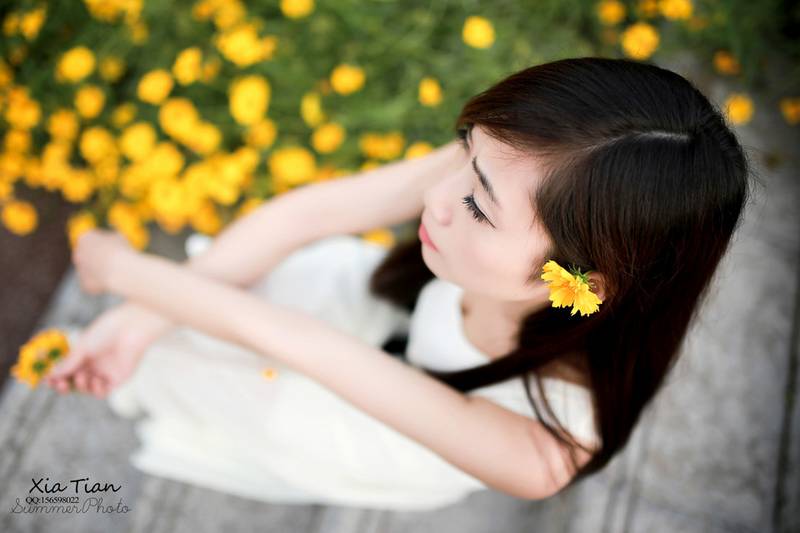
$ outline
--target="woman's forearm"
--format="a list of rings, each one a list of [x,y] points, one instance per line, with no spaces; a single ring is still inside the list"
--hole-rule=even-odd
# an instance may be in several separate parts
[[[371,170],[298,187],[271,199],[247,215],[236,220],[215,237],[209,248],[188,260],[185,264],[194,271],[235,286],[250,286],[294,250],[329,235],[358,233],[411,220],[421,215],[423,204],[422,198],[425,190],[442,176],[466,161],[463,151],[456,142],[450,142],[421,157],[393,162]]]

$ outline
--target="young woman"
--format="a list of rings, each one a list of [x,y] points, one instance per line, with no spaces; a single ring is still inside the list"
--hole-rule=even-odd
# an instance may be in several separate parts
[[[738,224],[750,193],[748,158],[718,109],[686,79],[664,68],[629,60],[586,57],[561,60],[521,70],[467,101],[455,123],[460,137],[424,157],[293,190],[234,223],[184,265],[132,250],[119,235],[95,230],[82,237],[73,256],[83,288],[91,292],[112,292],[129,301],[108,311],[77,336],[72,356],[61,362],[49,384],[64,393],[71,379],[77,389],[108,398],[120,414],[149,413],[138,432],[146,444],[133,461],[149,472],[273,502],[333,503],[401,509],[425,509],[453,503],[474,490],[492,488],[520,498],[545,498],[604,466],[621,450],[679,354],[683,339]],[[384,251],[347,234],[419,219],[419,237]],[[407,361],[385,356],[381,343],[395,334],[408,333]],[[267,366],[278,370],[271,381],[258,375]]]

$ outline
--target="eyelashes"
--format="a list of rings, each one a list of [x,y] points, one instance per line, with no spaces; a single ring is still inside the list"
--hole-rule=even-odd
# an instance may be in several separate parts
[[[472,213],[473,217],[480,222],[484,222],[484,223],[488,221],[487,217],[479,210],[474,200],[474,192],[462,198],[462,203],[467,206],[468,210]]]

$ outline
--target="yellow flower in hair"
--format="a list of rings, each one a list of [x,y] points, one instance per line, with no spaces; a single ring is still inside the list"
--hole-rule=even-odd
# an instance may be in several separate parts
[[[571,272],[562,267],[555,261],[550,260],[544,266],[541,278],[549,284],[550,292],[549,298],[553,303],[553,307],[572,307],[571,316],[579,311],[585,316],[597,311],[601,300],[592,292],[588,282],[587,274],[590,272],[582,273],[579,269],[573,268]]]

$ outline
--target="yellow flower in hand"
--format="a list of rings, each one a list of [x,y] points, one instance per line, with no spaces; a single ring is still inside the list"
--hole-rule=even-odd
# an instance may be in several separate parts
[[[585,316],[597,311],[601,300],[591,290],[586,273],[581,273],[579,269],[573,269],[572,273],[559,265],[556,261],[550,260],[544,266],[541,278],[549,284],[550,292],[549,298],[553,303],[553,307],[572,307],[571,316],[579,311]]]

